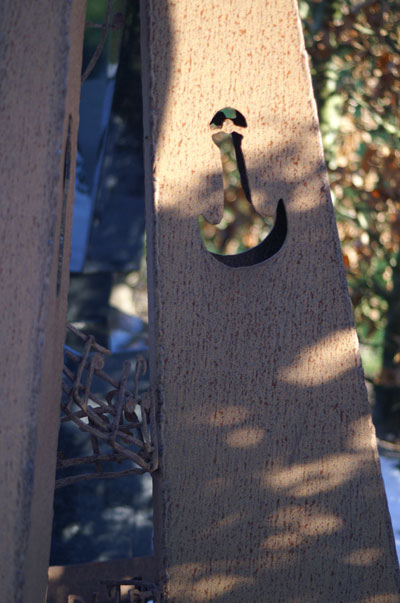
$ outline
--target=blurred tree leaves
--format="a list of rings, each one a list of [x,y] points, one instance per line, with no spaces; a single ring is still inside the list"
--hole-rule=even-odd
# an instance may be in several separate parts
[[[359,337],[364,351],[364,363],[367,374],[385,384],[400,385],[400,202],[399,194],[400,176],[398,169],[400,154],[399,132],[400,126],[398,101],[400,89],[399,73],[400,69],[400,5],[395,1],[327,0],[298,0],[304,31],[307,51],[310,57],[314,88],[319,112],[322,136],[344,259]],[[384,367],[379,366],[382,358]]]

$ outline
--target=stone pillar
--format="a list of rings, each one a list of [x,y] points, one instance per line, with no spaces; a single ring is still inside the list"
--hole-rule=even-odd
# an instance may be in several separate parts
[[[0,541],[1,600],[29,603],[40,603],[45,597],[52,521],[53,490],[54,486],[68,281],[74,178],[85,4],[84,0],[36,1],[6,0],[2,5],[0,24],[0,179],[1,183],[0,224],[0,328],[2,352],[0,358],[0,490],[1,510]]]
[[[143,3],[143,57],[147,186],[147,208],[152,386],[158,398],[160,429],[160,470],[155,480],[155,547],[165,600],[177,602],[207,601],[330,602],[337,601],[398,602],[399,592],[396,555],[365,387],[324,160],[306,52],[295,0],[213,0],[148,0]],[[274,215],[281,198],[286,212],[287,228],[279,227],[282,240],[260,259],[247,265],[221,263],[204,248],[197,223],[200,214],[218,222],[223,204],[220,153],[212,141],[209,124],[215,113],[229,106],[243,114],[247,123],[242,145],[254,206],[261,215]]]

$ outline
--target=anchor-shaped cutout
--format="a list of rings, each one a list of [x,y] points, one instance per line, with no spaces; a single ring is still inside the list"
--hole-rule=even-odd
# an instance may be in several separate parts
[[[284,244],[287,232],[287,219],[285,207],[281,198],[277,205],[275,224],[268,234],[268,221],[261,216],[255,209],[252,203],[243,154],[241,148],[242,135],[232,129],[235,125],[239,131],[248,126],[244,117],[238,110],[228,107],[217,112],[210,123],[211,131],[219,130],[211,136],[213,141],[220,150],[221,156],[224,193],[224,216],[218,225],[211,224],[201,215],[199,219],[200,231],[205,246],[217,260],[231,267],[240,267],[249,266],[260,263],[276,254]],[[232,247],[238,250],[235,254],[231,252]]]

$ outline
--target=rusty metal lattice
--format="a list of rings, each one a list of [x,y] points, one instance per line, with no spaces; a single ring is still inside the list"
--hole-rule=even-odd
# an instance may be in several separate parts
[[[146,472],[154,472],[158,466],[158,458],[154,403],[150,390],[139,395],[139,379],[146,373],[147,367],[145,359],[141,356],[136,357],[134,392],[128,390],[127,383],[131,370],[131,362],[124,361],[120,381],[116,380],[104,371],[105,357],[111,352],[99,344],[92,335],[86,335],[69,324],[66,328],[84,343],[82,355],[66,348],[62,388],[63,392],[61,404],[62,415],[61,422],[72,422],[82,431],[87,433],[90,439],[93,453],[87,456],[74,458],[65,458],[64,453],[59,450],[56,469],[64,469],[85,465],[95,465],[93,472],[56,479],[56,488],[63,487],[79,481],[100,478],[113,478],[131,474],[142,474]],[[109,391],[103,396],[91,391],[94,377],[105,383]],[[116,471],[103,471],[103,462],[116,461],[120,464],[129,462],[130,466]],[[106,445],[106,452],[100,450]]]
[[[106,10],[106,21],[104,24],[98,23],[94,23],[90,21],[86,21],[86,28],[98,29],[102,29],[102,35],[94,53],[81,77],[81,84],[83,84],[93,70],[100,56],[106,41],[108,33],[110,29],[122,29],[125,24],[125,19],[123,14],[119,12],[112,14],[113,0],[108,0]]]

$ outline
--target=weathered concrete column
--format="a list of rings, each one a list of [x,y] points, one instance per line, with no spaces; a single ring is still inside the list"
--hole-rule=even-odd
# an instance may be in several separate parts
[[[358,350],[322,150],[308,64],[295,0],[213,0],[148,0],[143,3],[143,44],[147,157],[147,192],[150,314],[152,325],[152,378],[159,405],[161,468],[155,482],[155,545],[165,600],[177,602],[233,601],[304,602],[398,602],[399,590],[396,556]],[[242,146],[255,208],[263,215],[273,215],[281,198],[287,213],[287,232],[279,252],[256,264],[241,268],[224,265],[205,250],[199,233],[198,216],[220,217],[223,199],[219,151],[212,141],[208,122],[224,107],[235,107],[245,118],[248,126]]]
[[[0,549],[1,600],[9,602],[39,603],[45,596],[52,521],[52,508],[55,471],[69,264],[71,217],[73,198],[75,157],[85,5],[84,0],[36,1],[6,0],[2,5],[0,24],[0,171],[1,192],[0,213],[0,322],[1,344],[0,367],[0,498],[1,502]]]

